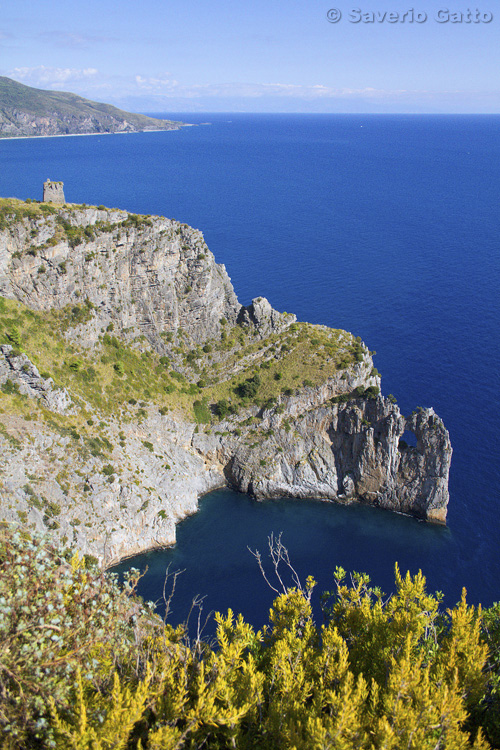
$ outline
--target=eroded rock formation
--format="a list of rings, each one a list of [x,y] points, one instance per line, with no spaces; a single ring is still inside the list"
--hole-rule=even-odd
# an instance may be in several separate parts
[[[26,412],[3,414],[0,432],[0,488],[2,520],[27,524],[73,541],[81,549],[110,563],[142,550],[175,542],[175,523],[196,509],[199,495],[227,484],[262,499],[284,496],[367,503],[444,523],[446,516],[451,449],[448,432],[432,409],[420,409],[406,418],[392,400],[379,395],[380,378],[366,347],[346,332],[331,332],[323,327],[325,376],[313,384],[304,381],[264,403],[243,398],[239,408],[216,419],[212,403],[212,425],[195,422],[191,413],[172,410],[167,414],[152,403],[144,403],[139,422],[122,408],[106,420],[83,399],[41,375],[29,357],[9,344],[0,346],[0,387],[9,393],[13,388],[44,407],[43,419],[26,416]],[[0,296],[21,302],[32,310],[85,311],[63,334],[70,351],[98,349],[106,330],[130,345],[165,356],[184,375],[202,400],[205,387],[185,364],[190,358],[179,354],[181,342],[188,341],[197,357],[204,352],[225,379],[272,366],[301,340],[295,316],[278,312],[262,297],[243,308],[238,301],[224,267],[216,264],[199,231],[162,217],[138,217],[119,210],[72,206],[40,208],[18,203],[4,206],[0,231]],[[85,416],[82,426],[101,424],[97,444],[70,425],[54,424],[49,414]],[[229,339],[228,329],[255,343],[252,349]],[[402,439],[406,430],[416,434],[416,447],[406,446]]]

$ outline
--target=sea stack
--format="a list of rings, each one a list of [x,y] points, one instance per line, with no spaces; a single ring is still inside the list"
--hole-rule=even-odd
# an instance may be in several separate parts
[[[60,204],[65,204],[65,198],[63,188],[63,182],[60,181],[56,182],[47,179],[43,186],[43,202],[48,202]]]

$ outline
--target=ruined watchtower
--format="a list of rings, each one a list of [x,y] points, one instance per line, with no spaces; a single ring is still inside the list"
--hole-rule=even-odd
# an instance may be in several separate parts
[[[48,179],[43,186],[43,202],[49,202],[61,204],[65,204],[65,200],[63,188],[63,182],[55,182]]]

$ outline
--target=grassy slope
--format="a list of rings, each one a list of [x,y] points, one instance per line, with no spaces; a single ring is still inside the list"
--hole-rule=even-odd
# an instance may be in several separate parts
[[[89,116],[99,119],[103,116],[110,116],[119,120],[126,120],[138,128],[156,127],[161,128],[175,123],[169,121],[156,119],[139,114],[126,112],[108,104],[98,103],[68,92],[51,91],[33,88],[4,77],[0,77],[0,115],[3,109],[12,108],[31,114],[35,117],[54,115],[63,116],[67,115],[76,117]]]
[[[52,376],[56,384],[68,388],[73,397],[87,404],[79,416],[65,418],[77,427],[93,414],[115,415],[127,420],[141,419],[141,408],[154,404],[157,408],[194,420],[193,403],[203,399],[210,405],[225,398],[238,409],[252,403],[262,404],[285,393],[293,392],[304,385],[317,385],[339,369],[344,369],[355,360],[359,345],[349,333],[306,324],[295,324],[283,334],[271,336],[264,341],[238,327],[223,332],[221,340],[209,342],[204,348],[192,349],[182,346],[176,347],[175,361],[160,356],[141,341],[138,346],[127,345],[111,332],[103,332],[98,346],[91,350],[79,350],[65,340],[64,333],[68,328],[85,322],[93,316],[93,310],[85,302],[56,311],[35,312],[12,300],[0,298],[0,344],[8,343],[26,353],[44,377]],[[236,390],[239,384],[258,374],[260,381],[256,396],[249,400],[241,397]],[[2,394],[3,402],[7,397],[13,407],[12,397]],[[33,405],[26,404],[27,409],[33,411]]]

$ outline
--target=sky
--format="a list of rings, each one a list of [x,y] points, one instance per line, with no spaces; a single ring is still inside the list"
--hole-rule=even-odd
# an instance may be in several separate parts
[[[85,4],[56,0],[18,0],[5,6],[0,25],[0,74],[37,88],[71,91],[91,99],[108,102],[136,112],[249,112],[500,113],[500,6],[491,0],[475,5],[458,0],[414,0],[372,0],[359,4],[345,0],[211,0],[120,0],[86,0]]]

